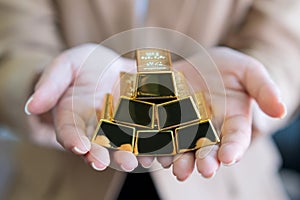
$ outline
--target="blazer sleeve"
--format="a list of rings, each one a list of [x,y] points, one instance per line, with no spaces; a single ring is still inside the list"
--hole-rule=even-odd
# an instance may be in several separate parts
[[[32,91],[33,80],[42,69],[62,48],[63,44],[57,27],[57,18],[50,0],[0,0],[0,92],[1,96],[0,101],[0,124],[5,124],[13,128],[17,132],[25,132],[27,126],[25,122],[24,106],[26,100]]]
[[[288,111],[287,116],[284,120],[272,119],[263,114],[255,104],[254,113],[254,131],[263,132],[273,132],[287,122],[295,114],[299,107],[300,99],[300,13],[300,0],[255,0],[248,13],[241,22],[240,26],[230,33],[225,43],[229,47],[239,50],[257,59],[263,63],[269,72],[271,76],[280,88],[282,97],[287,106]]]

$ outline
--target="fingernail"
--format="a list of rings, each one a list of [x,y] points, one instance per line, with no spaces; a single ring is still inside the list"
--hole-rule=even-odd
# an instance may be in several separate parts
[[[126,172],[130,172],[134,170],[135,167],[133,167],[121,165],[122,166],[120,166],[122,170]]]
[[[168,164],[166,165],[162,165],[163,168],[167,169],[171,167],[172,165],[173,164]]]
[[[73,147],[72,150],[74,153],[79,154],[85,154],[89,151],[87,150],[82,150],[77,147]]]
[[[281,104],[282,104],[284,108],[284,112],[282,116],[280,116],[280,119],[282,119],[286,117],[287,113],[287,108],[285,103],[281,102]]]
[[[100,168],[99,165],[97,167],[94,162],[91,162],[91,167],[96,170],[99,171],[104,171],[102,170],[106,169],[107,166],[103,165],[102,164]]]
[[[205,178],[209,179],[213,179],[215,177],[216,173],[216,171],[215,171],[208,177]]]
[[[153,163],[149,163],[143,164],[145,163],[140,163],[143,168],[150,168],[152,164]]]
[[[88,152],[91,148],[91,143],[88,137],[86,136],[80,136],[80,140],[82,144],[82,148],[85,149],[84,152]]]
[[[28,106],[33,99],[33,96],[31,96],[27,101],[24,108],[24,112],[28,115],[31,115],[31,112],[29,112],[28,107]]]
[[[231,166],[235,164],[236,162],[236,160],[234,159],[229,163],[221,163],[225,166]]]

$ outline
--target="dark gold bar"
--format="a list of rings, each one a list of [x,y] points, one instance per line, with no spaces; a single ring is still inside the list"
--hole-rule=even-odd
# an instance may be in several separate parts
[[[172,101],[164,103],[157,105],[157,114],[158,128],[162,130],[173,128],[189,123],[190,123],[201,120],[196,106],[191,96],[186,98]]]
[[[182,153],[195,150],[206,146],[218,144],[220,141],[218,135],[215,130],[211,121],[209,120],[205,120],[207,121],[196,122],[198,123],[191,124],[175,129],[175,135],[176,141],[177,153]]]
[[[170,52],[166,50],[158,49],[152,49],[148,48],[150,49],[140,49],[136,51],[136,57],[138,72],[165,71],[170,71],[172,65]]]
[[[199,110],[200,115],[201,119],[202,120],[206,120],[211,118],[211,114],[210,109],[207,104],[206,97],[205,99],[205,94],[202,92],[197,92],[199,93],[195,93],[196,104]]]
[[[173,131],[169,130],[170,131],[149,130],[139,130],[138,132],[137,130],[137,135],[134,149],[134,153],[139,156],[163,156],[172,155],[176,154],[175,142],[174,141]]]
[[[135,128],[132,127],[119,124],[109,121],[101,119],[99,123],[96,130],[93,139],[92,137],[92,142],[108,148],[122,150],[126,151],[133,152],[134,143],[135,135]]]
[[[141,127],[146,128],[154,128],[154,106],[155,104],[142,101],[140,101],[125,97],[121,97],[117,108],[114,117],[114,121],[118,122],[118,123]]]
[[[177,99],[176,94],[176,87],[174,78],[174,74],[171,72],[163,72],[161,73],[139,73],[137,77],[136,92],[135,98],[137,99],[155,103],[159,103],[172,100]]]

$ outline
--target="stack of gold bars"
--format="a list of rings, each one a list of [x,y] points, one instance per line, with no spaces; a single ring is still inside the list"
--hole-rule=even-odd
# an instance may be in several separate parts
[[[158,156],[173,155],[198,149],[202,147],[219,143],[219,139],[211,121],[211,117],[210,110],[207,105],[204,93],[200,92],[191,95],[190,90],[182,73],[172,69],[171,56],[168,50],[154,49],[141,49],[136,51],[137,69],[136,74],[122,72],[120,75],[120,96],[117,108],[113,112],[113,98],[111,94],[106,95],[103,106],[98,125],[92,140],[93,142],[108,148],[129,151],[138,156]]]

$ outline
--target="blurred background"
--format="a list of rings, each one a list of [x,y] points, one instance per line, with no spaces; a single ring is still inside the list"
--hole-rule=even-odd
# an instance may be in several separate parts
[[[291,1],[256,1],[255,7],[249,8],[248,1],[220,1],[214,4],[209,1],[194,1],[181,5],[182,1],[174,1],[166,7],[159,6],[157,1],[130,1],[134,8],[122,1],[119,6],[124,13],[114,11],[110,13],[107,9],[114,8],[113,3],[107,7],[101,5],[97,7],[96,1],[87,1],[95,4],[80,7],[84,1],[68,1],[55,1],[56,4],[61,4],[61,9],[54,12],[49,8],[45,9],[36,1],[29,3],[24,1],[0,0],[0,26],[7,23],[10,15],[12,23],[16,23],[9,33],[7,26],[3,26],[0,36],[4,35],[9,38],[6,43],[0,45],[0,64],[6,63],[1,56],[6,57],[16,66],[16,73],[20,71],[18,66],[27,64],[27,70],[22,70],[22,76],[30,71],[31,62],[25,63],[20,53],[28,54],[30,48],[36,51],[33,57],[34,64],[39,65],[67,47],[69,48],[85,42],[99,42],[116,33],[133,27],[152,26],[159,26],[178,30],[190,34],[193,38],[199,37],[210,46],[216,44],[220,46],[224,27],[229,28],[228,32],[234,31],[234,26],[238,26],[249,25],[248,29],[242,29],[243,36],[241,42],[247,40],[247,34],[252,34],[252,39],[260,35],[265,37],[259,39],[267,39],[267,50],[279,49],[280,55],[265,58],[272,64],[287,64],[292,58],[288,45],[273,46],[268,43],[274,39],[267,30],[273,33],[283,33],[283,38],[275,37],[276,41],[280,39],[292,41],[292,44],[297,43],[292,40],[298,34],[281,28],[293,28],[299,24],[292,24],[299,19],[299,11],[296,6],[291,6]],[[32,200],[35,194],[31,194],[26,197],[13,194],[25,194],[34,191],[45,199],[57,199],[53,195],[60,193],[59,199],[65,200],[72,199],[89,199],[89,194],[92,196],[102,192],[108,190],[108,184],[97,185],[97,192],[92,188],[87,187],[80,193],[73,188],[81,188],[82,186],[98,184],[100,175],[83,162],[81,158],[61,150],[36,145],[16,134],[4,124],[0,124],[0,200]],[[281,159],[281,165],[278,171],[282,186],[291,200],[300,200],[300,115],[292,119],[287,126],[272,135],[272,140],[276,146]],[[23,113],[23,105],[19,102],[14,103],[18,108],[5,107],[8,113],[14,113],[11,118],[19,126],[22,121],[16,118],[21,116],[16,110]],[[7,87],[6,92],[14,94],[19,101],[19,94],[25,93],[20,86],[7,83],[3,79]],[[138,180],[133,178],[121,192],[133,192],[143,186]],[[228,26],[229,20],[220,20],[224,16],[234,17],[234,14],[240,16],[239,20],[235,19],[232,26]],[[36,26],[37,21],[44,29],[40,32],[30,29]],[[21,44],[21,48],[17,50],[20,40],[27,37],[34,38]],[[62,32],[56,32],[54,27],[47,28],[49,24],[62,28]],[[101,172],[102,177],[110,177],[109,170]],[[255,29],[255,22],[266,22]],[[233,196],[239,192],[234,189],[228,192]],[[103,13],[109,14],[114,13],[117,17],[109,16],[103,17]],[[9,6],[11,2],[19,8],[14,10]],[[284,13],[277,14],[280,10],[288,13],[285,22]],[[236,2],[235,7],[229,8],[229,2]],[[198,3],[207,3],[207,7],[200,6],[198,11]],[[187,28],[197,28],[201,31],[193,32]],[[238,10],[240,4],[247,4],[242,10]],[[123,23],[128,17],[136,20],[129,20],[127,25]],[[10,38],[11,33],[16,33],[17,38]],[[70,22],[69,26],[63,27],[65,21]],[[53,55],[44,57],[39,54],[43,53]],[[258,48],[263,47],[260,40],[258,40]],[[35,39],[41,39],[41,43],[34,43]],[[107,6],[108,1],[98,1]],[[249,17],[247,22],[240,19],[246,19],[249,10]],[[279,21],[279,26],[269,27]],[[233,34],[234,41],[239,42],[235,34]],[[0,118],[6,118],[4,114],[0,112]],[[12,47],[5,52],[4,46]],[[258,162],[250,164],[260,167]],[[0,101],[6,98],[2,93]],[[182,20],[174,19],[183,15]],[[215,19],[211,24],[207,19]],[[50,46],[45,51],[42,46]],[[82,16],[81,9],[87,12]],[[99,26],[100,21],[106,28]],[[102,12],[93,12],[100,8]],[[296,49],[293,55],[297,54],[299,49]],[[36,62],[40,57],[43,62]],[[153,20],[149,17],[148,12],[152,15]],[[265,53],[266,49],[262,48],[261,52]],[[219,25],[218,29],[210,29]],[[237,46],[244,50],[245,46]],[[73,11],[68,5],[74,6]],[[58,21],[57,16],[64,20]],[[178,11],[171,10],[172,6]],[[94,15],[99,18],[91,19]],[[68,195],[65,191],[72,191]],[[129,10],[135,14],[130,15]],[[64,12],[71,15],[63,15]],[[17,84],[18,78],[14,78]],[[91,28],[92,32],[85,27]],[[50,186],[45,183],[51,182]],[[12,14],[11,10],[17,12]],[[31,11],[36,9],[36,13]],[[250,171],[253,166],[249,166]],[[155,195],[153,189],[151,193]],[[15,44],[10,46],[6,44]],[[284,49],[280,47],[288,47]]]

